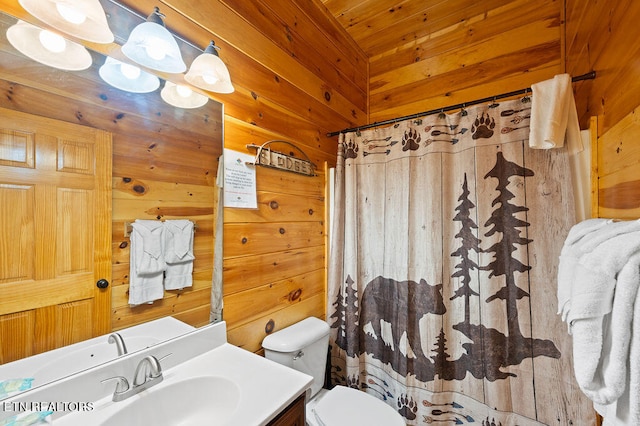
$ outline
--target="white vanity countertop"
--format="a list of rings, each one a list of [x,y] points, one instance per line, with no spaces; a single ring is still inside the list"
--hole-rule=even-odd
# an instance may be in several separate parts
[[[229,419],[221,423],[213,414],[210,424],[236,426],[257,426],[264,425],[274,418],[292,402],[309,388],[312,381],[312,377],[268,360],[262,357],[227,343],[163,372],[164,378],[163,382],[123,401],[113,403],[110,396],[94,402],[93,411],[72,413],[56,418],[54,424],[58,426],[100,425],[101,423],[126,405],[146,397],[147,393],[169,386],[173,383],[189,378],[208,376],[220,377],[236,384],[239,388],[240,394],[237,407]],[[157,407],[158,410],[181,410],[180,406]],[[132,420],[132,425],[138,424]],[[217,395],[211,395],[212,399]]]

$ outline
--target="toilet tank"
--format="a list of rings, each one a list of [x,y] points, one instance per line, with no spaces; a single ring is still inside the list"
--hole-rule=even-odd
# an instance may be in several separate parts
[[[329,327],[326,322],[314,317],[310,317],[265,337],[262,343],[266,358],[302,372],[313,377],[313,381],[311,389],[311,396],[315,395],[323,386],[327,359],[329,335]]]

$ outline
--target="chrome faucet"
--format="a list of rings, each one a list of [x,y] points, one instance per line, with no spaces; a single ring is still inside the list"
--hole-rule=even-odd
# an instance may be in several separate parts
[[[112,400],[116,402],[124,400],[134,395],[159,383],[163,380],[162,370],[158,359],[152,355],[148,355],[139,362],[134,373],[133,386],[130,386],[128,381],[125,377],[119,376],[114,377],[103,380],[102,383],[111,380],[118,380],[115,391],[114,391]]]
[[[135,371],[133,384],[134,388],[142,386],[148,383],[150,384],[146,387],[149,387],[156,383],[154,381],[160,382],[163,378],[160,363],[156,357],[149,355],[142,359],[138,365]]]
[[[124,340],[120,334],[118,333],[113,333],[109,335],[108,339],[108,343],[110,344],[115,343],[117,348],[118,356],[121,356],[128,353]]]

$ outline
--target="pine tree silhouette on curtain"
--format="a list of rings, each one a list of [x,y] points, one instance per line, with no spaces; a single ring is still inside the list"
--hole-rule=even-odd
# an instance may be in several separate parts
[[[527,207],[514,204],[510,202],[515,196],[508,188],[511,178],[515,176],[527,177],[535,175],[533,171],[505,159],[503,153],[498,151],[495,166],[485,175],[485,179],[494,178],[498,180],[497,188],[498,195],[491,204],[498,207],[492,211],[490,219],[485,223],[485,227],[492,227],[484,235],[490,237],[497,233],[502,234],[502,239],[483,251],[494,253],[494,260],[483,269],[490,271],[489,278],[496,276],[504,276],[505,283],[496,293],[486,299],[487,303],[497,300],[503,300],[506,304],[508,335],[506,342],[496,342],[484,346],[490,348],[495,360],[500,359],[500,366],[516,365],[526,358],[534,357],[540,355],[558,358],[561,354],[552,341],[538,339],[524,338],[519,323],[517,301],[522,298],[529,297],[529,293],[517,286],[516,281],[516,274],[529,271],[532,267],[524,264],[514,257],[513,253],[517,250],[517,245],[526,245],[533,241],[521,236],[521,227],[528,227],[529,223],[516,217],[517,213],[529,211]]]
[[[339,293],[337,299],[333,304],[335,312],[329,317],[334,320],[332,327],[338,328],[338,332],[336,340],[336,344],[345,350],[348,356],[356,356],[358,352],[358,317],[357,300],[358,302],[357,292],[354,286],[354,282],[350,276],[348,276],[345,283],[345,289],[344,293]]]
[[[461,202],[456,208],[457,213],[453,220],[461,223],[461,230],[454,236],[461,241],[461,246],[450,255],[460,257],[460,262],[455,265],[456,271],[450,276],[453,278],[460,278],[461,285],[450,299],[453,300],[459,297],[464,297],[464,311],[465,315],[464,323],[460,327],[470,324],[470,300],[471,296],[479,296],[479,294],[471,288],[471,271],[480,269],[478,264],[471,259],[470,253],[473,249],[477,254],[483,251],[478,247],[481,241],[475,236],[474,231],[478,228],[477,224],[471,219],[470,211],[476,206],[469,199],[470,191],[468,190],[467,175],[465,172],[461,195],[457,200]]]

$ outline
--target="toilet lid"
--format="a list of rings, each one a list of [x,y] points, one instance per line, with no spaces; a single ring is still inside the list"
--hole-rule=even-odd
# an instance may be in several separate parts
[[[307,416],[312,423],[321,426],[347,425],[386,426],[404,426],[405,422],[400,414],[384,402],[359,390],[342,386],[336,386],[323,397]]]

